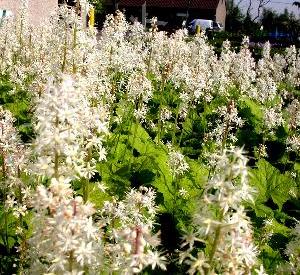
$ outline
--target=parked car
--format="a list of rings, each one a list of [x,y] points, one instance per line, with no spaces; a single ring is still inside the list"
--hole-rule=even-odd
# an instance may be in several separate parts
[[[200,30],[208,31],[209,30],[220,31],[224,29],[223,25],[221,23],[213,21],[214,20],[202,19],[195,19],[191,21],[188,26],[188,30],[192,33],[195,33],[197,25],[198,26],[200,27]]]
[[[213,30],[216,31],[224,31],[224,27],[222,23],[218,22],[215,22],[214,20],[213,25]]]

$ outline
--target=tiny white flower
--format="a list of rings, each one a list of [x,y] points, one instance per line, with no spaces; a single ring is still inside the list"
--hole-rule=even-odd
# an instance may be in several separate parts
[[[106,191],[107,187],[105,183],[103,182],[98,182],[97,184],[97,188],[98,187],[100,191],[104,193]]]
[[[263,265],[262,266],[261,264],[259,269],[254,269],[254,271],[255,271],[257,275],[268,275],[265,271]]]
[[[188,191],[182,187],[178,192],[180,193],[178,194],[184,198],[186,198],[188,195]]]

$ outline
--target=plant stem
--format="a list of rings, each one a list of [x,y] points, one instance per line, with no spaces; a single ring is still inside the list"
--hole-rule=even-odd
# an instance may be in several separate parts
[[[147,65],[147,71],[146,75],[148,75],[150,73],[151,63],[152,56],[153,52],[153,41],[155,32],[155,28],[152,28],[151,41],[150,51],[148,60]]]
[[[136,137],[139,124],[139,120],[138,118],[134,126],[133,139],[132,143],[132,147],[130,156],[129,165],[129,170],[131,169],[132,163],[133,154],[135,142]]]
[[[21,238],[21,242],[19,248],[20,253],[19,270],[18,274],[23,274],[23,266],[25,258],[25,252],[24,254],[26,247],[26,236],[22,231]],[[18,201],[19,199],[19,204],[21,205],[23,204],[22,189],[20,184],[19,187],[19,196]],[[23,226],[23,217],[24,216],[20,215],[19,222],[19,227],[22,228]],[[20,180],[21,178],[21,172],[19,167],[17,167],[17,176]]]
[[[181,132],[178,143],[179,148],[183,137],[184,131],[184,129],[182,129]],[[188,112],[187,117],[186,115],[185,121],[189,118],[190,114],[190,112]],[[183,124],[185,122],[182,122],[182,126]]]
[[[178,120],[179,112],[178,107],[176,108],[176,112],[175,121],[173,126],[172,141],[172,146],[176,145],[175,144],[176,133]]]
[[[74,252],[72,249],[69,254],[69,261],[68,259],[69,267],[69,272],[72,273],[73,269],[74,254]]]
[[[55,148],[54,157],[54,176],[57,180],[59,177],[59,170],[58,172],[59,164],[59,155],[56,148]],[[56,128],[58,128],[59,122],[58,116],[56,116],[55,125]],[[56,142],[55,144],[55,147],[57,146]]]
[[[131,128],[133,123],[133,116],[134,106],[131,111],[131,109],[129,109],[130,111],[128,113],[128,118],[131,118],[129,123],[128,130],[129,132]],[[126,149],[128,145],[129,138],[129,134],[128,137],[126,140],[124,152],[122,158],[122,162],[124,161],[126,153]]]
[[[161,119],[162,104],[162,100],[160,100],[159,103],[159,115],[158,120],[159,118],[158,134],[157,136],[158,138],[158,143],[160,143],[161,136],[163,127],[163,123]],[[159,91],[160,89],[160,96],[162,96],[164,90],[165,84],[166,77],[165,79],[165,74],[162,75],[161,85]]]
[[[221,226],[219,225],[216,230],[215,233],[214,240],[211,252],[209,258],[209,262],[210,266],[213,260],[214,255],[216,251],[217,246],[219,241],[221,230]]]
[[[77,44],[77,25],[75,22],[74,26],[73,41],[73,59],[72,63],[73,62],[72,66],[73,70],[73,74],[76,74],[77,70],[75,60],[75,51]]]
[[[223,134],[222,141],[222,151],[223,151],[226,145],[226,143],[229,131],[230,124],[231,122],[229,118],[226,121],[226,126]],[[232,100],[230,100],[227,106],[227,113],[230,114],[231,114],[234,107],[234,101]]]
[[[5,227],[4,241],[7,252],[9,254],[10,252],[8,240],[8,212],[6,208],[4,208],[4,229]],[[1,155],[2,161],[2,179],[5,184],[6,175],[6,171],[5,158],[4,154]],[[6,199],[7,187],[5,186],[3,193],[3,200],[5,203]]]
[[[66,22],[65,24],[66,31],[65,34],[65,38],[63,52],[63,57],[62,70],[63,74],[65,71],[66,64],[67,58],[67,35],[68,27]]]
[[[58,169],[59,163],[59,156],[56,150],[55,149],[54,164],[54,176],[57,180],[59,177]]]
[[[221,225],[218,225],[215,232],[214,240],[211,251],[209,257],[209,262],[210,268],[209,266],[208,274],[210,273],[212,264],[213,263],[213,259],[220,239],[221,233]],[[223,209],[222,211],[219,220],[221,222],[223,218],[224,214]]]
[[[89,194],[89,181],[90,183],[89,179],[84,179],[83,182],[83,200],[85,204],[88,200]],[[88,148],[88,154],[86,160],[88,162],[90,162],[92,158],[92,149],[90,148]]]
[[[118,147],[121,135],[123,131],[123,127],[125,123],[123,122],[123,118],[124,118],[126,114],[126,110],[125,107],[122,115],[122,122],[120,124],[120,130],[118,131],[117,138],[117,142],[115,144],[113,152],[113,154],[114,156]],[[116,129],[117,131],[118,127],[118,125]],[[114,137],[113,142],[115,139]]]

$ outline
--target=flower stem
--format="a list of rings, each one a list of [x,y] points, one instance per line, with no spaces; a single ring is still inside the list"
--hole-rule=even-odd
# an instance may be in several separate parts
[[[211,251],[209,257],[209,266],[210,266],[207,274],[210,274],[211,269],[215,253],[217,249],[218,244],[220,239],[221,233],[221,225],[218,225],[216,229],[213,243]],[[223,220],[224,212],[222,211],[220,216],[219,221],[221,221]]]
[[[57,150],[55,147],[54,158],[54,176],[57,180],[59,177],[59,170],[58,172],[59,164],[59,155]],[[56,116],[55,125],[55,126],[57,129],[59,125],[59,121],[58,116]],[[57,145],[57,144],[58,143],[54,144]]]
[[[89,195],[89,179],[84,179],[83,182],[83,199],[84,203],[86,203],[88,199]],[[88,148],[88,154],[86,160],[88,162],[90,162],[92,158],[92,149],[90,148]]]
[[[67,35],[68,27],[66,22],[65,24],[66,31],[65,36],[65,38],[63,50],[63,58],[62,67],[61,69],[64,74],[67,60]]]
[[[77,25],[75,22],[74,26],[73,41],[73,65],[72,63],[73,74],[76,74],[77,71],[75,59],[76,54],[75,51],[77,44]]]
[[[179,113],[178,106],[176,109],[175,123],[174,121],[172,136],[172,144],[174,147],[175,143],[176,134],[178,119]]]
[[[73,269],[74,254],[74,252],[72,249],[69,254],[69,261],[68,259],[69,267],[69,272],[72,273]]]
[[[132,143],[132,147],[130,156],[129,165],[129,170],[131,169],[132,163],[133,154],[135,142],[138,128],[139,124],[139,120],[138,118],[134,126],[133,139]]]

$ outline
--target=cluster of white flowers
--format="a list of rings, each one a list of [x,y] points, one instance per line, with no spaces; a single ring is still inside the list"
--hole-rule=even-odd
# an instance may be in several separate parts
[[[298,153],[300,149],[300,137],[295,135],[288,137],[286,141],[287,149],[287,151],[292,151]]]
[[[207,139],[213,140],[220,146],[224,146],[229,143],[233,143],[237,140],[236,135],[236,130],[242,127],[244,122],[238,115],[238,111],[235,105],[235,101],[230,101],[227,106],[222,106],[217,108],[215,112],[218,117],[215,122],[214,125],[210,125],[212,129],[206,136]]]
[[[182,175],[189,170],[189,166],[185,159],[183,154],[171,148],[169,154],[169,160],[168,164],[172,173],[173,176],[178,176]]]
[[[159,244],[158,234],[154,235],[152,233],[154,226],[157,209],[155,205],[155,193],[151,188],[142,187],[138,190],[131,189],[126,195],[125,199],[121,201],[105,202],[103,209],[100,212],[101,218],[101,226],[106,228],[106,237],[108,240],[104,245],[104,256],[110,267],[114,270],[120,271],[124,274],[140,273],[143,268],[150,265],[153,269],[157,266],[166,271],[165,261],[167,259],[156,249]]]
[[[146,65],[144,61],[146,53],[144,49],[144,43],[145,35],[142,24],[136,23],[130,26],[126,21],[125,16],[121,12],[117,11],[116,15],[108,15],[105,22],[98,42],[99,48],[99,56],[102,58],[99,61],[102,66],[101,71],[104,70],[109,73],[116,73],[120,72],[126,74],[126,75],[135,71],[139,71],[146,72]]]
[[[26,145],[22,142],[14,125],[15,120],[12,114],[7,110],[0,106],[0,158],[1,162],[0,173],[0,192],[3,199],[1,202],[1,218],[2,244],[6,247],[10,247],[11,237],[11,233],[14,232],[20,243],[18,247],[19,259],[19,272],[23,273],[23,265],[26,258],[26,230],[24,225],[26,225],[25,219],[28,218],[32,204],[32,183],[25,180],[23,176],[26,174],[26,169],[28,162],[29,151]]]
[[[287,113],[288,116],[286,120],[290,131],[291,132],[290,136],[286,139],[287,149],[288,151],[292,151],[298,153],[300,148],[300,138],[298,130],[299,130],[300,122],[300,104],[298,100],[294,99],[291,104],[290,103],[286,109]]]
[[[32,27],[26,21],[26,15],[15,21],[7,20],[0,29],[1,58],[0,65],[1,71],[9,74],[12,81],[20,86],[29,87],[34,95],[40,95],[48,84],[50,77],[60,80],[62,73],[75,75],[75,79],[93,96],[94,100],[103,102],[108,104],[108,110],[112,109],[112,103],[117,102],[125,109],[132,105],[128,101],[136,103],[141,100],[133,110],[133,114],[139,121],[144,122],[148,109],[148,101],[152,98],[153,88],[149,76],[154,76],[158,81],[162,89],[167,82],[171,82],[175,88],[180,88],[179,117],[184,120],[191,109],[196,107],[198,103],[209,102],[219,96],[228,96],[230,90],[235,89],[242,95],[259,102],[263,105],[267,103],[266,114],[267,128],[271,125],[275,127],[282,124],[282,118],[277,113],[281,111],[271,102],[276,97],[282,97],[279,92],[280,82],[285,81],[293,87],[297,87],[299,80],[298,69],[300,65],[299,51],[294,47],[290,47],[284,56],[276,54],[272,57],[270,53],[270,44],[266,43],[263,50],[263,58],[256,63],[251,55],[248,38],[244,38],[240,52],[236,52],[232,49],[229,42],[225,40],[220,57],[215,54],[212,47],[207,43],[205,36],[201,35],[189,40],[184,30],[180,30],[169,36],[165,33],[158,31],[154,20],[150,32],[145,32],[142,25],[137,22],[133,24],[127,23],[124,15],[120,12],[108,16],[99,35],[83,26],[82,21],[73,10],[62,4],[57,13],[44,24],[38,27]],[[213,137],[223,137],[215,125],[211,131]],[[159,115],[167,120],[170,114],[159,111]],[[235,136],[229,133],[229,139],[235,140]],[[271,112],[272,107],[278,111]],[[116,93],[122,89],[122,94]]]
[[[128,80],[127,87],[128,95],[127,93],[128,99],[128,100],[135,104],[135,116],[138,120],[143,121],[145,120],[147,112],[147,108],[146,104],[152,97],[152,86],[151,81],[147,79],[147,77],[143,74],[139,72],[133,72],[130,76]]]
[[[264,113],[264,122],[266,129],[272,133],[272,130],[283,124],[282,112],[281,111],[281,106],[277,106],[274,108],[265,108]]]
[[[44,180],[50,180],[49,189],[39,184],[33,204],[35,213],[34,220],[34,233],[30,241],[30,250],[32,262],[31,269],[33,273],[47,273],[52,272],[56,274],[69,274],[88,272],[96,275],[101,265],[101,233],[93,223],[92,216],[94,210],[91,204],[86,201],[87,197],[74,197],[70,182],[76,178],[90,179],[95,172],[95,156],[100,161],[105,159],[106,152],[102,145],[102,136],[108,132],[107,125],[107,114],[103,106],[92,107],[85,89],[77,83],[69,76],[64,75],[60,84],[50,83],[36,102],[37,106],[35,111],[36,121],[35,125],[36,137],[33,146],[35,160],[32,166],[31,174],[40,176]]]
[[[299,247],[300,241],[300,224],[298,221],[296,225],[293,229],[292,234],[293,238],[292,239],[287,245],[285,252],[287,256],[288,256],[290,261],[288,266],[284,271],[284,272],[294,274],[298,274],[300,271],[300,245]]]
[[[249,217],[246,216],[245,210],[242,204],[243,201],[251,201],[253,192],[247,182],[247,170],[246,166],[247,160],[241,149],[225,149],[221,155],[214,155],[214,174],[205,187],[204,200],[199,203],[198,211],[195,213],[193,221],[194,231],[185,236],[182,248],[186,248],[186,251],[180,252],[180,261],[186,263],[190,266],[189,273],[192,274],[198,273],[203,274],[215,273],[230,274],[241,274],[249,272],[256,265],[257,249],[253,243],[252,228]],[[194,256],[195,242],[203,242],[207,248],[205,252],[199,252],[196,257]]]
[[[147,103],[152,96],[152,86],[150,81],[143,75],[140,73],[136,72],[132,74],[131,74],[129,78],[127,86],[128,86],[128,96],[129,100],[134,102],[137,101],[141,100],[143,102]]]
[[[91,216],[94,212],[93,206],[88,203],[83,203],[82,197],[73,197],[73,191],[68,179],[61,177],[57,178],[52,178],[49,188],[39,185],[33,203],[35,211],[34,224],[35,224],[33,236],[30,240],[31,266],[30,272],[34,274],[48,273],[61,274],[80,274],[84,272],[89,272],[89,274],[98,274],[102,262],[101,257],[102,257],[101,234],[100,229],[94,224]]]
[[[91,30],[87,30],[82,24],[82,20],[77,15],[75,11],[65,5],[61,5],[53,15],[42,24],[38,26],[31,26],[25,22],[26,16],[20,17],[16,16],[16,20],[8,20],[0,27],[1,61],[1,73],[9,75],[11,81],[19,87],[27,88],[32,93],[33,97],[41,95],[48,83],[50,78],[57,80],[61,79],[61,74],[71,74],[78,78],[83,74],[86,79],[82,85],[92,94],[107,94],[109,87],[103,71],[101,60],[101,55],[97,53],[97,41],[95,33]]]
[[[64,76],[61,86],[49,83],[47,89],[38,100],[35,114],[37,121],[35,128],[37,135],[34,145],[34,149],[36,153],[37,159],[32,169],[34,173],[42,176],[53,177],[57,177],[61,175],[71,178],[77,177],[90,179],[95,172],[95,161],[94,157],[96,153],[99,161],[106,159],[106,152],[102,145],[102,135],[108,133],[107,124],[108,118],[104,106],[91,107],[84,87],[78,86],[70,76]]]
[[[2,174],[7,176],[12,175],[16,175],[18,170],[22,168],[26,154],[24,152],[24,145],[21,141],[17,131],[14,126],[15,119],[14,118],[10,111],[6,110],[0,105],[0,152],[2,160]]]
[[[27,209],[30,204],[30,200],[31,192],[29,187],[22,181],[21,176],[22,172],[24,172],[26,166],[28,153],[27,149],[21,140],[13,124],[15,120],[9,111],[0,106],[0,142],[1,170],[2,179],[1,182],[1,190],[5,197],[5,212],[11,211],[16,218],[24,217],[27,213]],[[22,230],[21,223],[17,229],[20,234]]]
[[[298,100],[296,99],[294,99],[291,104],[287,107],[288,119],[287,118],[289,128],[292,130],[296,130],[300,125],[300,104]]]
[[[232,62],[233,62],[232,67],[233,65],[234,70],[231,71],[233,81],[237,87],[241,90],[241,94],[248,94],[248,92],[251,88],[252,83],[255,81],[256,75],[255,66],[255,62],[249,49],[249,38],[245,36],[242,43],[242,47],[240,51],[235,57]]]
[[[160,120],[163,122],[164,122],[171,119],[172,117],[172,113],[168,108],[164,107],[161,108],[160,116]]]
[[[258,148],[255,150],[258,158],[263,158],[268,157],[267,150],[267,149],[266,145],[262,144],[259,144]]]
[[[300,55],[299,50],[297,50],[295,46],[291,46],[291,47],[287,49],[286,58],[286,60],[288,67],[287,69],[288,71],[286,75],[286,81],[292,85],[295,86],[299,86],[300,84],[300,76],[299,72],[300,64]]]

